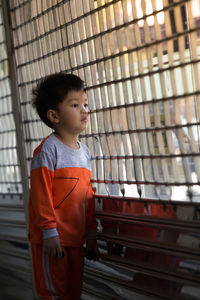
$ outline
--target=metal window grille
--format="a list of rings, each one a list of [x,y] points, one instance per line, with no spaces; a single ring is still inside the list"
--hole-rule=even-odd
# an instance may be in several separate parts
[[[0,139],[0,194],[22,193],[21,177],[19,163],[17,154],[16,135],[16,130],[14,121],[12,103],[11,96],[10,80],[8,68],[8,60],[5,40],[5,36],[2,15],[2,9],[0,15],[0,77]]]
[[[20,165],[19,153],[17,137],[17,129],[19,133],[19,128],[16,128],[15,112],[13,104],[13,94],[11,81],[14,79],[11,78],[9,60],[12,60],[8,55],[5,27],[5,22],[3,12],[3,4],[0,0],[0,280],[1,284],[0,299],[33,299],[33,294],[31,268],[30,258],[28,250],[26,225],[24,207],[24,190],[22,186],[22,178],[21,174],[22,165]]]
[[[93,164],[93,181],[97,189],[97,194],[109,194],[167,200],[191,200],[195,193],[199,193],[200,163],[199,156],[199,47],[200,35],[198,7],[199,1],[109,1],[100,0],[96,1],[24,1],[18,2],[10,1],[14,44],[23,121],[24,134],[26,139],[26,159],[30,160],[32,150],[49,131],[40,121],[31,106],[31,89],[40,78],[54,72],[64,71],[76,73],[86,81],[90,108],[90,127],[79,137],[91,148]]]

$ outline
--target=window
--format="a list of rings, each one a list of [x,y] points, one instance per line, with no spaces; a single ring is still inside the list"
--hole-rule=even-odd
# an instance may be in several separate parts
[[[5,39],[4,28],[2,16],[2,9],[0,5],[0,194],[11,194],[22,193],[21,177],[19,163],[17,155],[16,136],[16,131],[13,114],[11,94],[9,73],[8,68],[8,59],[6,46]]]
[[[184,1],[158,0],[160,1],[142,0],[133,1],[129,0],[117,1],[104,0],[90,1],[42,1],[10,1],[15,54],[17,67],[24,133],[26,140],[26,158],[29,163],[33,147],[50,131],[39,120],[31,105],[30,91],[40,78],[54,72],[64,71],[76,73],[86,81],[90,108],[90,126],[79,138],[89,146],[92,156],[93,183],[97,189],[97,194],[111,194],[154,199],[196,201],[200,193],[200,161],[199,157],[200,143],[199,121],[200,113],[200,82],[199,78],[200,64],[200,12],[198,0]]]

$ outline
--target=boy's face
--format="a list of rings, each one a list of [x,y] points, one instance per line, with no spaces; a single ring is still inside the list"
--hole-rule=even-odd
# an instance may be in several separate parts
[[[56,112],[58,122],[56,122],[57,127],[61,128],[67,131],[77,134],[84,130],[85,130],[86,127],[88,123],[89,118],[88,115],[89,114],[88,109],[88,103],[87,99],[86,92],[82,91],[70,91],[62,102],[58,104],[58,109]]]

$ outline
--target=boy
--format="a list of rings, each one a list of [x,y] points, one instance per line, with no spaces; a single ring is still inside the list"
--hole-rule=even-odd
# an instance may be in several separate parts
[[[64,73],[58,73],[45,77],[33,91],[33,104],[43,122],[54,130],[34,151],[31,167],[31,186],[29,204],[29,241],[31,242],[33,266],[36,292],[41,299],[79,300],[81,295],[84,263],[84,250],[83,245],[86,241],[86,253],[93,253],[93,259],[98,260],[99,254],[96,239],[97,222],[94,217],[94,195],[91,184],[91,165],[89,149],[78,140],[78,134],[86,128],[88,121],[88,106],[84,83],[78,76]]]

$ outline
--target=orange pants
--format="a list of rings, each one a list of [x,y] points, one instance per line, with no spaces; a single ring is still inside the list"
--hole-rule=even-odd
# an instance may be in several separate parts
[[[34,276],[35,284],[35,288],[38,295],[42,300],[80,300],[82,289],[83,276],[84,262],[84,251],[83,247],[67,247],[62,249],[65,254],[64,258],[59,258],[45,255],[42,249],[42,245],[32,244],[32,256]]]

